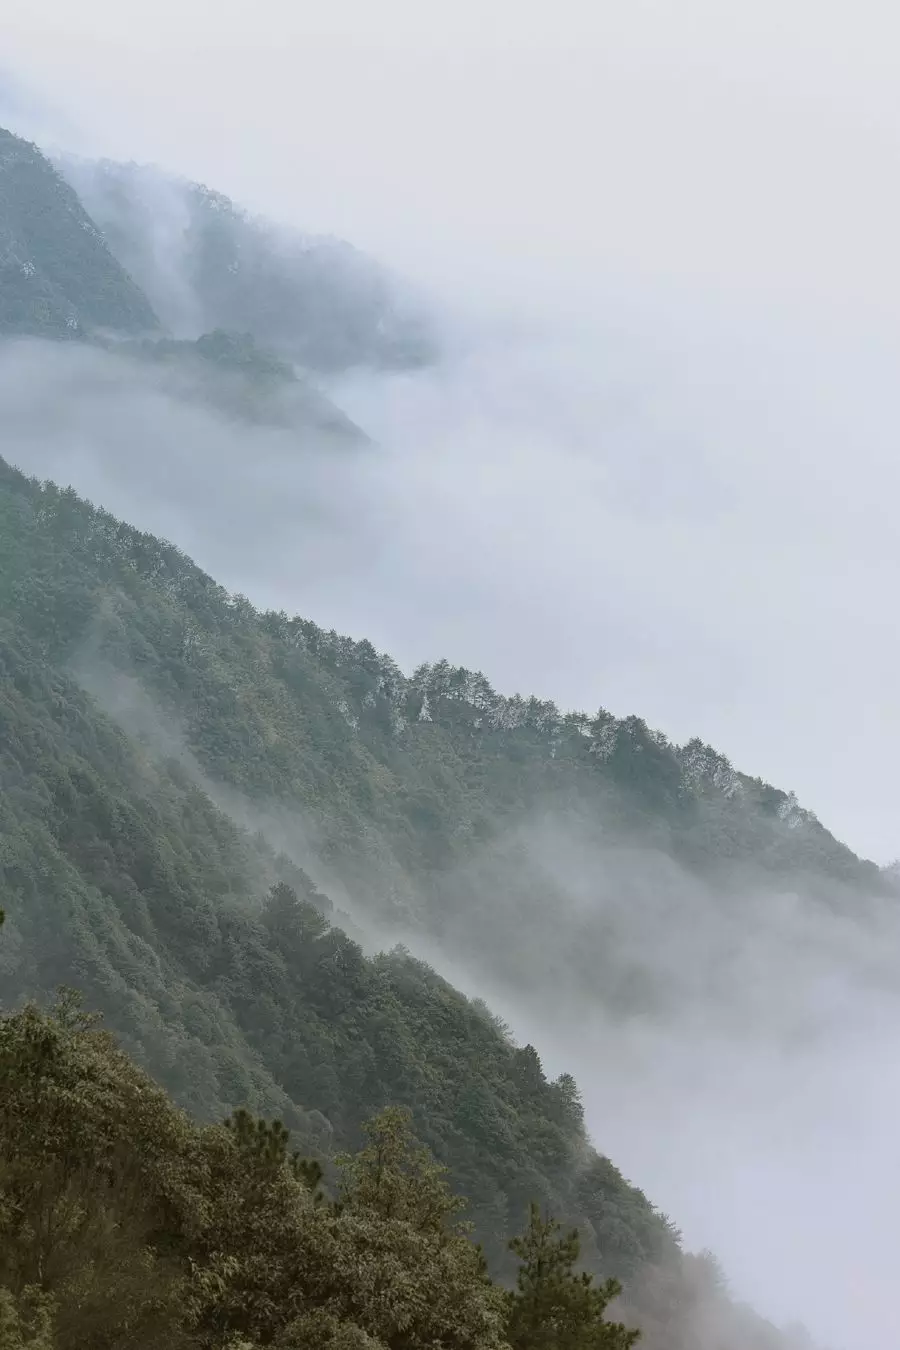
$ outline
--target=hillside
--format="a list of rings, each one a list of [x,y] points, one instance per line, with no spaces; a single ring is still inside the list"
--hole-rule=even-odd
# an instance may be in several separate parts
[[[185,327],[165,300],[160,280],[138,247],[123,242],[122,228],[111,222],[109,240],[69,182],[35,146],[0,128],[0,338],[79,339],[131,358],[156,373],[158,386],[179,401],[200,402],[230,419],[361,442],[367,437],[309,379],[299,375],[291,360],[311,354],[284,337],[296,328],[294,316],[304,314],[297,331],[321,324],[324,309],[345,335],[345,349],[334,348],[332,364],[361,359],[349,335],[357,322],[388,340],[387,294],[376,300],[373,289],[377,268],[360,263],[349,271],[328,264],[311,268],[322,291],[317,310],[311,299],[313,281],[294,284],[280,274],[263,283],[258,272],[279,266],[262,236],[257,243],[256,273],[233,303],[205,306],[208,319],[187,337],[163,336],[152,305],[126,268],[133,251],[140,275],[164,300],[159,312],[173,332]],[[273,304],[276,293],[283,308],[283,331],[260,317],[253,304]],[[135,204],[130,227],[154,231],[161,222]],[[209,258],[202,265],[213,295],[222,295],[223,278]],[[208,221],[191,247],[203,259],[214,247]],[[244,218],[228,206],[229,230],[241,232]],[[291,359],[282,361],[269,350],[273,339]],[[118,243],[123,257],[115,256],[109,245]],[[273,292],[268,302],[262,296],[267,284]],[[233,275],[223,262],[224,278]]]
[[[638,1334],[604,1315],[620,1287],[613,1281],[594,1283],[577,1272],[578,1240],[532,1210],[526,1230],[511,1244],[518,1266],[515,1290],[499,1288],[486,1273],[481,1253],[458,1220],[459,1203],[448,1190],[444,1174],[410,1134],[408,1112],[384,1111],[367,1126],[365,1147],[338,1160],[330,1189],[318,1165],[290,1150],[285,1130],[242,1111],[206,1129],[184,1117],[67,995],[46,1015],[32,1006],[0,1020],[0,1062],[5,1090],[0,1109],[0,1181],[6,1203],[0,1209],[0,1340],[5,1350],[108,1350],[176,1346],[188,1350],[249,1350],[268,1345],[295,1350],[523,1350],[548,1342],[574,1350],[629,1350]]]
[[[127,737],[101,712],[68,671],[80,639],[92,632],[94,604],[143,592],[148,578],[124,561],[113,535],[141,550],[140,537],[112,522],[109,553],[117,578],[88,559],[91,511],[71,495],[35,489],[6,469],[0,518],[0,607],[2,626],[3,864],[0,895],[9,920],[0,957],[7,999],[48,993],[60,982],[75,983],[190,1110],[213,1119],[240,1102],[257,1111],[279,1111],[312,1144],[322,1130],[339,1143],[354,1141],[363,1119],[395,1098],[418,1105],[422,1135],[454,1168],[480,1214],[503,1230],[509,1205],[520,1218],[535,1186],[558,1206],[583,1136],[571,1084],[548,1085],[533,1053],[516,1051],[489,1018],[424,967],[399,953],[366,962],[357,946],[323,921],[333,908],[296,864],[235,825],[192,780],[173,743],[160,759]],[[634,1218],[612,1260],[625,1260],[643,1223],[648,1253],[668,1235],[645,1201],[608,1174]],[[314,912],[295,910],[283,892],[266,902],[267,889],[286,882]],[[485,1154],[466,1122],[482,1115],[491,1147]],[[317,1112],[311,1125],[301,1105]]]
[[[160,377],[159,388],[179,400],[197,402],[236,421],[256,425],[323,433],[346,442],[366,442],[368,438],[310,379],[298,373],[297,369],[259,346],[249,334],[230,333],[220,329],[200,336],[197,340],[158,338],[116,343],[115,353],[133,360]]]
[[[518,1048],[483,1005],[470,1002],[403,949],[369,957],[328,918],[348,926],[316,883],[326,874],[361,915],[404,916],[423,932],[456,928],[458,944],[485,940],[474,916],[496,909],[489,952],[496,959],[505,941],[513,967],[521,935],[503,920],[510,906],[535,903],[508,867],[508,825],[553,800],[637,837],[664,836],[699,872],[715,873],[725,852],[794,875],[812,869],[848,891],[879,878],[782,794],[732,773],[710,750],[671,748],[637,722],[565,717],[534,701],[501,699],[481,679],[440,665],[406,678],[371,649],[231,598],[178,552],[49,485],[42,487],[4,465],[0,487],[0,902],[8,917],[0,950],[0,977],[6,1006],[66,983],[80,987],[133,1054],[197,1117],[215,1121],[238,1106],[284,1119],[303,1148],[327,1160],[335,1146],[358,1146],[363,1120],[389,1103],[410,1105],[416,1129],[464,1192],[493,1269],[509,1274],[506,1242],[535,1199],[582,1228],[585,1257],[594,1270],[620,1276],[652,1347],[698,1346],[696,1276],[669,1223],[586,1140],[577,1089],[568,1076],[549,1082],[532,1047]],[[575,932],[561,951],[580,948],[599,998],[620,1001],[623,991],[599,978],[585,933]],[[739,1347],[781,1344],[773,1331],[751,1320]],[[504,868],[491,879],[477,849]],[[461,901],[455,925],[447,924],[453,896]]]
[[[178,338],[193,338],[215,329],[250,333],[257,342],[310,369],[333,372],[357,365],[400,367],[428,362],[435,356],[435,338],[420,304],[407,296],[405,287],[377,264],[343,241],[307,237],[246,214],[224,195],[197,184],[174,179],[150,167],[64,159],[58,164],[103,232],[112,251],[148,295],[167,329]]]
[[[107,247],[100,231],[85,211],[74,190],[35,146],[0,128],[0,334],[24,334],[58,338],[84,336],[100,329],[132,334],[155,330],[158,324],[151,305]]]

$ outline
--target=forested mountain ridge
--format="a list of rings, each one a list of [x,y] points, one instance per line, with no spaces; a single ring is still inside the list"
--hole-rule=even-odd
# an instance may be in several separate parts
[[[0,128],[0,334],[24,334],[57,338],[82,337],[100,329],[132,334],[158,329],[158,321],[148,300],[110,251],[99,229],[84,209],[73,189],[34,145]]]
[[[204,323],[185,325],[165,302],[159,316],[128,268],[130,235],[112,220],[110,237],[87,210],[68,178],[34,145],[0,128],[0,339],[31,338],[75,341],[130,360],[139,379],[181,402],[202,404],[230,420],[280,428],[327,441],[365,443],[368,438],[294,363],[297,357],[318,364],[303,346],[312,330],[322,331],[322,311],[331,313],[332,351],[328,366],[359,360],[366,341],[370,356],[380,342],[387,360],[392,301],[375,263],[340,269],[335,263],[312,267],[319,298],[310,310],[310,281],[292,286],[277,272],[281,265],[261,226],[245,225],[255,243],[254,277],[240,278],[244,290],[231,306],[205,303]],[[232,277],[227,260],[219,260],[214,235],[223,220],[217,196],[197,189],[197,202],[215,203],[210,219],[200,223],[185,245],[216,296],[222,296],[223,277]],[[151,232],[166,225],[131,202],[130,230]],[[241,232],[243,217],[227,204],[228,230]],[[260,293],[260,272],[270,274],[268,301]],[[272,337],[287,350],[287,361],[270,350]],[[270,310],[277,303],[279,322],[273,329]],[[308,337],[295,342],[289,337],[295,331]],[[357,330],[361,323],[368,335],[364,342]],[[165,199],[156,202],[164,217]],[[145,257],[143,271],[153,269]]]
[[[193,340],[215,330],[250,334],[261,347],[274,349],[300,366],[332,372],[360,364],[393,367],[423,364],[436,356],[436,339],[421,304],[406,297],[403,283],[343,240],[308,238],[247,215],[221,193],[138,166],[62,158],[52,163],[36,145],[0,127],[0,333],[59,338],[88,337],[95,333],[140,334],[167,331],[176,338]]]
[[[329,874],[363,912],[410,916],[425,931],[441,933],[455,900],[465,918],[518,904],[521,874],[506,872],[505,891],[484,889],[491,872],[466,872],[465,858],[501,843],[507,827],[550,799],[641,837],[663,834],[700,870],[718,866],[716,848],[749,853],[763,840],[768,867],[813,867],[851,886],[879,879],[784,795],[741,777],[704,747],[672,748],[634,719],[563,717],[546,702],[498,697],[481,677],[438,664],[407,678],[372,649],[229,596],[176,549],[120,523],[67,491],[35,483],[3,464],[0,485],[0,902],[9,914],[0,959],[5,1000],[46,995],[60,981],[79,986],[136,1055],[198,1116],[215,1119],[239,1105],[283,1118],[306,1148],[327,1157],[335,1144],[357,1143],[364,1118],[392,1101],[411,1105],[416,1128],[472,1202],[472,1215],[494,1268],[504,1270],[506,1241],[535,1199],[583,1229],[586,1259],[604,1274],[621,1274],[651,1346],[697,1345],[693,1277],[670,1226],[587,1142],[572,1079],[548,1082],[533,1048],[516,1048],[490,1015],[400,950],[372,959],[323,917],[333,911],[308,874]],[[754,1323],[739,1346],[780,1344],[773,1330]],[[514,965],[517,935],[504,927]]]
[[[240,807],[275,796],[303,806],[292,845],[337,874],[343,851],[397,886],[400,857],[424,889],[424,919],[441,886],[425,884],[460,843],[461,790],[446,774],[471,762],[472,737],[496,736],[487,787],[510,814],[525,800],[512,791],[531,755],[557,770],[567,717],[555,722],[544,704],[500,700],[487,730],[473,726],[472,703],[453,702],[438,679],[464,681],[442,666],[405,681],[370,650],[278,616],[264,616],[219,588],[177,550],[119,523],[69,492],[37,484],[4,465],[0,490],[0,903],[8,914],[0,955],[3,1002],[48,995],[56,983],[77,984],[131,1050],[198,1117],[218,1120],[238,1105],[283,1118],[305,1148],[327,1159],[334,1146],[358,1144],[363,1120],[390,1102],[410,1104],[417,1133],[451,1169],[453,1183],[471,1198],[472,1216],[495,1270],[506,1270],[506,1242],[535,1199],[583,1230],[584,1254],[594,1269],[621,1276],[651,1346],[695,1345],[696,1284],[670,1224],[586,1140],[575,1083],[547,1080],[533,1048],[517,1049],[494,1019],[402,950],[370,959],[326,919],[333,909],[302,867],[213,805],[216,783],[231,785]],[[169,744],[139,719],[139,690],[174,728]],[[605,773],[614,756],[597,755],[579,723],[574,732],[587,747],[586,771]],[[742,1345],[780,1345],[774,1330],[755,1323]],[[434,791],[443,774],[448,834],[436,828]],[[461,726],[442,720],[441,697],[468,713]],[[485,837],[492,823],[483,816],[472,837]],[[844,854],[822,831],[826,853]],[[402,680],[384,694],[378,680]]]
[[[423,308],[398,278],[342,240],[306,236],[247,214],[223,194],[200,184],[177,179],[148,166],[77,160],[69,157],[58,160],[59,168],[76,189],[105,236],[113,253],[143,287],[168,330],[178,338],[194,338],[215,328],[250,333],[258,343],[309,369],[331,372],[358,365],[382,367],[417,366],[434,359],[437,349],[436,335]]]

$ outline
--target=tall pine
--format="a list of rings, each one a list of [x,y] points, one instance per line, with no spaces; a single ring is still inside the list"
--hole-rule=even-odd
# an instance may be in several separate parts
[[[639,1332],[605,1320],[606,1307],[622,1291],[619,1283],[612,1278],[597,1286],[590,1274],[575,1271],[580,1249],[578,1233],[560,1234],[560,1224],[549,1218],[542,1218],[538,1205],[532,1205],[529,1226],[523,1235],[512,1240],[510,1247],[522,1262],[517,1278],[517,1290],[509,1296],[507,1338],[512,1350],[628,1350],[638,1340]]]

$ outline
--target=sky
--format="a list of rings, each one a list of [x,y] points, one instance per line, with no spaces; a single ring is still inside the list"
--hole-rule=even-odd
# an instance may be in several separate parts
[[[249,460],[238,433],[211,443],[203,417],[188,423],[145,389],[139,428],[126,390],[118,423],[106,390],[99,432],[88,371],[69,398],[65,437],[34,421],[42,393],[5,366],[0,383],[34,436],[28,467],[60,475],[139,525],[167,533],[230,587],[374,641],[406,665],[442,656],[484,669],[497,687],[553,697],[560,705],[638,713],[678,741],[698,733],[744,769],[791,790],[855,849],[884,863],[900,853],[898,675],[900,352],[900,82],[895,78],[900,19],[889,4],[799,0],[629,0],[617,3],[331,1],[328,5],[161,0],[143,9],[99,0],[35,0],[4,20],[0,114],[46,145],[164,164],[284,221],[353,239],[463,311],[478,340],[438,369],[389,379],[353,376],[331,392],[382,446],[364,465],[318,461],[291,468],[277,436]],[[767,1202],[792,1185],[792,1216],[822,1204],[821,1175],[852,1146],[863,1172],[842,1179],[841,1210],[851,1228],[891,1231],[874,1200],[894,1146],[876,1122],[894,1120],[890,1036],[873,1039],[879,1008],[867,1023],[868,1059],[851,1044],[839,1062],[817,1059],[804,1088],[755,1068],[723,1111],[719,1161],[709,1163],[709,1132],[698,1133],[693,1162],[684,1115],[678,1213],[743,1269],[732,1215]],[[784,1148],[752,1148],[750,1099],[775,1086],[784,1096]],[[648,1184],[668,1185],[658,1140],[633,1145]],[[892,1275],[885,1270],[854,1272],[857,1300],[883,1300]],[[706,1163],[725,1191],[710,1205],[690,1189]],[[765,1292],[765,1261],[746,1258],[745,1286]],[[835,1130],[814,1131],[819,1109],[839,1120]],[[186,476],[178,458],[189,434],[194,457]],[[611,1142],[628,1153],[628,1119]],[[817,1236],[786,1225],[795,1245]],[[119,453],[126,424],[134,459]],[[785,1236],[776,1262],[793,1259]]]

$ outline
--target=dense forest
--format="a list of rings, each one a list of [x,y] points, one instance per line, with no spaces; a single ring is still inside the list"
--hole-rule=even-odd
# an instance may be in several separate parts
[[[678,747],[636,717],[564,712],[542,698],[500,695],[482,674],[439,661],[407,674],[373,647],[228,593],[173,545],[134,529],[64,488],[30,479],[0,458],[0,1074],[0,1350],[151,1346],[365,1350],[625,1350],[637,1328],[649,1350],[785,1350],[785,1336],[731,1299],[714,1257],[685,1252],[678,1229],[588,1138],[576,1081],[547,1074],[533,1045],[519,1045],[483,1000],[466,998],[401,942],[421,938],[508,988],[527,980],[537,1001],[557,999],[561,977],[583,1006],[664,1018],[671,992],[609,923],[611,894],[627,909],[636,886],[678,897],[678,885],[749,893],[762,877],[846,906],[897,890],[897,877],[855,857],[788,794],[744,775],[699,740]],[[0,134],[0,328],[7,337],[58,338],[103,348],[234,418],[319,427],[347,442],[368,442],[296,369],[415,363],[434,355],[420,320],[395,303],[387,278],[340,244],[285,239],[217,194],[129,167],[68,165],[66,179],[27,142]],[[178,311],[154,253],[155,227],[179,230],[191,309]],[[577,918],[559,857],[580,858]],[[471,1233],[456,1226],[462,1196]]]
[[[563,775],[568,720],[524,700],[496,700],[493,719],[455,718],[463,700],[449,699],[445,721],[432,669],[377,695],[386,667],[372,652],[228,596],[176,549],[123,525],[66,490],[34,482],[4,466],[0,503],[0,736],[3,772],[0,892],[8,917],[0,958],[5,1001],[47,1000],[57,985],[77,985],[133,1053],[197,1119],[215,1122],[238,1107],[281,1120],[305,1153],[326,1162],[336,1148],[359,1147],[365,1120],[391,1104],[410,1107],[415,1131],[468,1198],[476,1233],[498,1278],[512,1278],[508,1243],[536,1202],[581,1233],[583,1259],[600,1277],[619,1277],[650,1345],[687,1346],[695,1334],[694,1269],[672,1225],[586,1139],[576,1085],[567,1076],[548,1082],[533,1047],[517,1047],[484,1006],[466,999],[402,949],[370,958],[330,919],[335,909],[296,860],[302,839],[311,866],[351,858],[347,879],[370,858],[371,878],[403,874],[436,895],[447,857],[490,832],[489,793],[501,814],[525,807],[542,774]],[[569,773],[598,775],[607,805],[627,821],[646,812],[646,791],[612,754],[597,755],[579,720],[571,734]],[[240,805],[274,795],[303,809],[289,855],[269,833],[237,823]],[[773,810],[742,804],[751,828],[784,850],[799,831],[786,832],[777,795]],[[811,822],[816,862],[841,874],[864,868]],[[671,789],[669,810],[700,812],[703,792],[691,804]],[[692,760],[646,735],[665,764]],[[463,768],[482,765],[467,797]],[[155,719],[182,729],[167,742]],[[620,725],[598,718],[593,735]],[[440,666],[437,678],[462,680]]]
[[[388,1109],[368,1125],[362,1149],[336,1159],[330,1195],[321,1166],[289,1150],[286,1129],[239,1110],[217,1126],[199,1126],[180,1113],[68,996],[44,1014],[32,1006],[0,1019],[0,1196],[0,1345],[3,1350],[99,1350],[167,1345],[215,1349],[275,1345],[290,1350],[412,1350],[438,1346],[463,1350],[522,1350],[548,1343],[571,1350],[628,1350],[638,1333],[603,1316],[620,1287],[612,1278],[599,1284],[577,1272],[578,1234],[564,1235],[534,1207],[524,1234],[509,1244],[518,1264],[515,1286],[507,1290],[490,1282],[482,1255],[456,1217],[461,1206],[430,1156],[412,1137],[407,1113]]]

